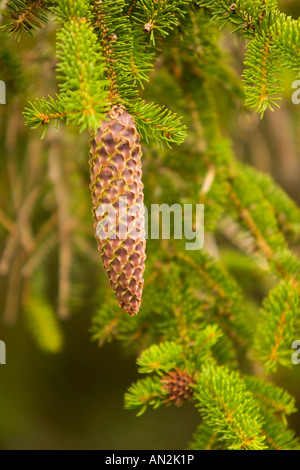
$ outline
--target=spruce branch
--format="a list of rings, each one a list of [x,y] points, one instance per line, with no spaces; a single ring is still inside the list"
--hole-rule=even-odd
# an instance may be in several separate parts
[[[278,278],[284,282],[290,282],[298,296],[300,291],[300,264],[299,259],[292,254],[289,249],[282,233],[279,228],[274,211],[269,201],[265,199],[261,191],[255,182],[256,178],[252,172],[252,179],[250,179],[248,174],[237,167],[237,171],[228,186],[228,191],[230,202],[237,212],[234,216],[240,225],[246,229],[252,235],[257,251],[263,255],[268,263],[270,269]]]
[[[262,361],[266,368],[267,372],[272,372],[277,370],[278,363],[288,367],[292,367],[291,354],[291,344],[296,337],[297,339],[299,332],[299,324],[300,302],[298,290],[291,281],[282,281],[275,289],[271,291],[267,299],[264,301],[261,313],[262,319],[258,329],[255,346],[257,357]]]
[[[203,369],[197,380],[197,384],[195,390],[196,405],[203,418],[205,424],[209,426],[218,436],[219,441],[225,441],[227,449],[238,450],[262,450],[266,448],[265,441],[261,431],[263,420],[260,414],[259,408],[252,394],[246,389],[246,385],[236,372],[229,371],[227,367],[217,367],[212,365]]]
[[[245,104],[250,107],[254,108],[262,117],[267,108],[274,110],[274,107],[279,107],[277,94],[283,90],[281,81],[276,76],[276,72],[278,68],[276,61],[278,58],[277,48],[272,43],[273,41],[271,35],[266,35],[263,30],[261,35],[254,38],[248,47],[245,63],[246,68],[243,75],[244,79],[246,98]]]
[[[192,2],[189,0],[162,0],[158,1],[154,0],[137,0],[134,11],[132,14],[132,19],[137,22],[144,31],[144,33],[148,35],[152,44],[155,45],[155,40],[157,33],[163,37],[166,37],[172,29],[178,26],[180,21],[184,17],[185,11],[185,7]]]
[[[239,288],[236,282],[222,266],[205,253],[201,252],[197,252],[197,256],[193,255],[193,257],[181,252],[177,252],[178,259],[184,262],[187,269],[192,269],[198,276],[199,282],[204,284],[214,299],[213,304],[217,321],[220,322],[220,326],[240,345],[251,340],[252,334],[251,329],[244,320],[242,296]]]
[[[110,0],[103,0],[94,2],[93,10],[95,21],[95,30],[100,40],[102,48],[104,59],[107,78],[110,82],[110,99],[111,105],[117,104],[124,99],[130,99],[138,94],[137,84],[143,85],[143,81],[148,81],[148,73],[153,70],[153,54],[147,45],[140,41],[139,35],[134,31],[128,18],[125,14],[126,10],[126,4],[124,0],[117,0],[112,3]]]
[[[64,24],[63,28],[58,31],[57,38],[58,43],[57,48],[57,56],[59,61],[57,66],[58,78],[61,81],[60,88],[66,110],[69,114],[69,120],[73,122],[79,126],[81,130],[86,128],[91,129],[96,129],[105,115],[107,94],[106,88],[107,83],[103,76],[104,70],[102,59],[97,43],[97,38],[93,30],[92,25],[88,19],[90,12],[87,8],[83,11],[78,10],[78,13],[75,9],[69,12],[69,22]],[[77,13],[77,17],[73,17]],[[86,16],[82,16],[83,12]]]
[[[229,0],[198,0],[197,5],[206,9],[214,18],[222,21],[223,25],[230,21],[233,24],[234,32],[239,31],[247,37],[251,37],[260,27],[261,22],[265,19],[266,15],[277,7],[276,1],[265,2],[260,0],[238,0],[234,3]]]
[[[93,325],[91,330],[92,334],[92,339],[98,342],[99,346],[103,346],[106,342],[110,342],[118,336],[119,332],[119,326],[124,316],[122,311],[115,304],[115,302],[107,302],[95,316],[93,320]]]
[[[159,375],[168,372],[172,369],[179,365],[183,362],[183,350],[182,346],[173,342],[165,342],[158,345],[154,345],[149,348],[143,352],[136,362],[139,367],[139,373],[148,373],[155,372]]]
[[[254,396],[259,402],[268,412],[275,413],[279,413],[282,415],[289,415],[297,411],[295,404],[295,399],[287,392],[281,388],[277,386],[258,377],[250,376],[244,377],[244,379],[248,389],[252,392]]]
[[[101,308],[95,317],[93,327],[94,339],[104,341],[116,337],[132,347],[138,345],[144,348],[151,345],[151,341],[171,341],[174,336],[178,338],[178,347],[187,347],[191,342],[198,345],[196,355],[193,360],[199,364],[210,356],[210,347],[217,342],[221,334],[216,325],[204,325],[204,310],[209,308],[204,302],[197,298],[194,279],[187,275],[184,270],[179,270],[173,262],[170,266],[166,261],[166,266],[159,271],[159,275],[145,281],[146,286],[143,303],[139,315],[129,321],[126,317],[120,315],[116,308],[105,306]],[[166,330],[166,322],[170,322],[168,327]],[[147,340],[144,336],[147,329]],[[155,347],[153,353],[157,353]],[[157,354],[161,354],[160,348]],[[176,291],[176,296],[172,293]],[[189,348],[187,354],[190,355]]]
[[[228,185],[228,192],[230,203],[240,224],[251,233],[255,240],[258,250],[264,255],[270,266],[277,274],[281,278],[285,278],[290,276],[294,277],[300,265],[298,261],[298,268],[294,267],[292,273],[290,263],[285,264],[283,261],[284,257],[282,255],[285,249],[285,255],[290,260],[290,254],[283,236],[279,228],[274,212],[270,203],[263,195],[252,174],[252,178],[245,172],[243,172],[242,167],[236,166],[236,170],[233,170],[231,180]],[[299,281],[294,281],[299,284]]]
[[[59,123],[66,118],[68,114],[65,110],[64,102],[61,96],[57,95],[56,100],[49,95],[48,100],[45,98],[40,99],[36,98],[34,102],[29,102],[30,107],[26,107],[23,113],[25,120],[25,124],[33,129],[35,129],[42,125],[44,127],[42,137],[44,137],[48,126],[52,122],[56,129],[59,127]]]
[[[167,395],[167,391],[163,389],[163,386],[160,379],[155,376],[153,377],[148,377],[144,379],[138,381],[130,387],[128,391],[125,395],[125,409],[130,410],[138,408],[139,410],[137,416],[143,415],[150,405],[153,409],[159,408],[163,403],[164,396]]]
[[[118,86],[124,81],[128,87],[128,79],[132,82],[130,66],[132,59],[133,44],[132,39],[129,20],[123,16],[125,5],[124,0],[118,0],[112,4],[112,3],[106,0],[94,2],[94,12],[96,24],[96,31],[100,39],[103,52],[107,77],[110,82],[110,100],[112,105],[117,104],[120,100],[120,95],[118,91]],[[138,68],[134,66],[133,69]]]
[[[188,446],[188,449],[193,450],[220,450],[224,449],[224,445],[218,440],[218,437],[214,430],[205,423],[198,426],[196,432],[195,432],[191,441]]]
[[[270,30],[273,38],[274,38],[274,45],[281,53],[281,63],[284,68],[287,68],[299,73],[300,67],[300,19],[296,20],[289,17],[282,13],[280,13],[274,16],[273,22],[270,26]]]
[[[199,7],[203,7],[214,19],[223,21],[223,25],[229,22],[234,26],[233,32],[239,32],[251,41],[245,63],[247,67],[244,74],[246,89],[246,104],[254,108],[262,115],[267,107],[271,108],[278,107],[276,95],[282,90],[281,81],[276,77],[276,73],[279,69],[275,62],[298,72],[300,67],[300,49],[299,22],[278,11],[277,0],[264,1],[258,0],[237,0],[234,4],[229,0],[199,0],[197,3]],[[273,60],[276,55],[276,61]]]
[[[123,103],[128,111],[135,119],[140,133],[147,141],[154,140],[158,145],[162,142],[180,144],[186,137],[185,128],[175,114],[163,107],[139,99],[137,84],[143,85],[143,81],[148,80],[148,75],[153,67],[153,53],[149,47],[141,41],[140,34],[131,24],[128,17],[124,16],[126,5],[124,0],[117,0],[112,6],[110,1],[105,0],[94,2],[94,12],[96,23],[96,31],[101,41],[104,57],[106,75],[110,82],[110,100],[111,104]]]
[[[47,13],[54,2],[47,0],[9,0],[6,5],[6,8],[2,15],[11,21],[0,27],[0,31],[4,31],[15,35],[17,39],[20,39],[21,33],[23,30],[33,35],[36,30],[44,27],[44,25],[48,20]]]
[[[278,451],[285,450],[299,450],[300,446],[299,439],[296,437],[294,432],[287,428],[286,424],[275,417],[270,413],[264,412],[263,415],[264,422],[263,427],[263,434],[269,450],[274,450]]]
[[[280,229],[287,237],[293,239],[293,241],[298,239],[300,235],[300,209],[296,204],[273,180],[269,175],[260,172],[252,167],[244,165],[243,170],[249,177],[256,182],[266,199],[268,200],[272,207]]]
[[[71,3],[66,0],[62,0],[54,9],[58,21],[62,25],[57,34],[57,56],[59,61],[57,68],[60,92],[56,100],[51,98],[47,101],[43,99],[31,103],[31,108],[27,108],[24,113],[27,125],[35,127],[42,125],[48,125],[51,120],[57,126],[60,120],[66,118],[67,123],[73,123],[79,126],[81,132],[87,128],[93,130],[98,128],[107,111],[107,82],[104,77],[104,66],[97,41],[97,37],[90,22],[91,14],[91,7],[89,1],[77,0]]]
[[[186,127],[182,125],[177,115],[166,108],[152,103],[148,103],[143,100],[137,100],[130,102],[126,102],[127,108],[134,117],[142,137],[148,142],[152,140],[159,145],[163,142],[165,142],[169,148],[171,143],[181,144],[186,139]]]

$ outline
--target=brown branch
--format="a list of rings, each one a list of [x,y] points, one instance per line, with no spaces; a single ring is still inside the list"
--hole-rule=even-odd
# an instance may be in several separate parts
[[[12,220],[6,215],[2,209],[0,209],[0,223],[7,231],[12,232],[14,229],[14,224]]]
[[[44,260],[51,251],[57,246],[58,242],[58,237],[57,233],[53,233],[36,249],[32,255],[25,264],[22,269],[22,275],[27,278],[28,278],[33,274],[35,270]]]
[[[3,315],[3,321],[8,325],[14,324],[17,316],[19,306],[21,286],[22,285],[20,272],[23,261],[22,253],[20,249],[14,251],[14,258],[12,263],[10,272],[8,280],[7,291],[5,305]]]
[[[0,274],[5,274],[8,272],[12,257],[16,248],[19,243],[23,247],[26,253],[32,252],[34,245],[34,241],[31,233],[31,229],[29,221],[31,212],[33,207],[34,206],[39,195],[39,188],[35,187],[26,198],[24,203],[19,212],[15,224],[14,228],[11,232],[7,240],[6,245],[3,251],[2,257],[0,261]]]
[[[49,145],[49,175],[52,182],[57,203],[58,211],[59,250],[59,286],[58,311],[60,318],[64,319],[69,316],[69,312],[68,303],[70,295],[71,286],[70,279],[70,275],[72,256],[72,246],[70,226],[70,210],[69,195],[66,186],[66,179],[64,176],[62,163],[63,157],[57,135],[53,133],[48,137]]]

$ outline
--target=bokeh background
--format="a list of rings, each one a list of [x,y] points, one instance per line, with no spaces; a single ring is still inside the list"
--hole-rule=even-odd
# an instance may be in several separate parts
[[[7,364],[0,367],[0,449],[184,449],[199,421],[197,413],[190,404],[180,408],[163,408],[157,411],[149,411],[140,418],[123,409],[123,393],[137,377],[135,356],[116,342],[100,347],[91,340],[91,321],[98,305],[105,301],[106,280],[100,268],[100,262],[93,236],[90,208],[87,133],[78,136],[77,129],[61,127],[57,134],[50,130],[45,139],[40,141],[41,130],[31,131],[24,127],[22,112],[28,101],[41,96],[54,95],[56,90],[55,65],[55,26],[51,23],[34,38],[24,35],[19,43],[0,36],[0,78],[7,81],[7,104],[0,106],[0,337],[7,344]],[[268,173],[300,204],[300,107],[291,103],[293,75],[286,73],[284,94],[280,109],[274,113],[268,112],[262,121],[252,113],[240,113],[235,108],[226,120],[226,131],[232,139],[237,157]],[[49,354],[41,349],[23,311],[24,293],[42,282],[45,297],[60,318],[64,341],[62,351],[57,354]],[[281,369],[274,379],[295,396],[300,407],[300,365],[288,370]],[[242,73],[244,43],[229,35],[225,43],[232,56],[232,63],[238,75]],[[158,68],[145,91],[146,96],[159,101],[159,85],[163,66]],[[300,17],[300,6],[298,0],[281,0],[281,10],[295,17]],[[1,57],[8,49],[13,53],[11,70],[5,70],[1,65]],[[300,435],[300,418],[296,415],[291,418],[291,425]],[[13,222],[21,219],[22,232],[14,233]],[[251,285],[253,295],[260,299],[261,286]],[[146,158],[148,149],[145,144],[144,151]],[[18,71],[17,61],[22,65]]]

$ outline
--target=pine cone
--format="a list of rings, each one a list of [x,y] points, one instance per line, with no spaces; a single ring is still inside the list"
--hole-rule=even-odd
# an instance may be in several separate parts
[[[102,257],[104,269],[107,274],[120,306],[131,315],[138,313],[140,307],[142,295],[145,254],[145,238],[143,192],[141,158],[142,154],[139,135],[132,117],[126,111],[123,106],[114,106],[102,123],[95,136],[91,141],[90,154],[90,170],[94,223],[99,250]]]
[[[184,401],[192,399],[194,391],[191,385],[196,383],[195,379],[186,372],[188,371],[182,371],[177,368],[170,372],[161,379],[162,384],[164,389],[168,392],[165,402],[168,405],[174,404],[179,407]]]

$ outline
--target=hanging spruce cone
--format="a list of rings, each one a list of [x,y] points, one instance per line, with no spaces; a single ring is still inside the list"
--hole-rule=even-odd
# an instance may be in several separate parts
[[[94,222],[98,243],[98,247],[102,257],[104,269],[107,274],[120,306],[131,315],[138,313],[140,307],[142,294],[145,254],[145,238],[143,192],[141,160],[142,154],[139,135],[132,117],[126,111],[123,106],[114,106],[102,123],[95,137],[91,140],[90,157],[90,172]]]
[[[161,379],[163,387],[168,393],[165,402],[168,405],[174,404],[179,407],[184,401],[192,399],[194,391],[191,385],[196,383],[195,379],[186,372],[188,371],[183,371],[177,368],[170,372]]]

